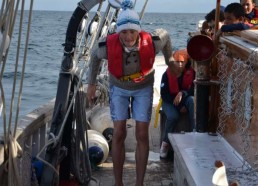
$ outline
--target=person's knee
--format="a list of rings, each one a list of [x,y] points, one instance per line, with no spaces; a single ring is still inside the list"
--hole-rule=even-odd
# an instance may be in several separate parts
[[[172,122],[177,121],[179,118],[179,114],[177,113],[166,113],[166,115],[167,121]]]
[[[136,130],[136,138],[137,142],[144,143],[148,142],[149,137],[148,132],[148,130]]]
[[[193,109],[194,105],[194,98],[195,97],[192,96],[188,97],[185,103],[186,108],[187,106],[187,108],[189,112],[189,109]]]
[[[187,99],[187,103],[193,105],[194,103],[194,97],[193,96],[189,96]]]
[[[126,130],[122,128],[114,128],[113,135],[113,139],[111,140],[124,141],[126,137]]]
[[[126,137],[126,133],[121,131],[117,131],[117,132],[113,134],[112,142],[113,141],[117,143],[118,142],[124,142]]]

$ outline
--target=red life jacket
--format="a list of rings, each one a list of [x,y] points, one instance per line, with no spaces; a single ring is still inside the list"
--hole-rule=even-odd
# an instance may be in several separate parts
[[[122,54],[123,52],[122,45],[119,39],[119,35],[117,34],[112,34],[107,37],[107,44],[108,64],[108,68],[109,72],[117,78],[119,78],[123,76],[123,65]],[[154,63],[155,57],[154,47],[153,44],[152,39],[150,34],[146,32],[140,32],[139,35],[140,36],[139,41],[139,50],[140,62],[141,72],[143,76],[149,72],[152,68]]]
[[[192,67],[189,68],[184,70],[183,75],[182,89],[187,91],[188,90],[190,89],[193,81],[195,77],[194,76],[194,71]],[[168,78],[169,88],[170,94],[176,94],[180,91],[179,88],[178,82],[178,78],[170,72],[169,68],[168,67],[166,71]]]

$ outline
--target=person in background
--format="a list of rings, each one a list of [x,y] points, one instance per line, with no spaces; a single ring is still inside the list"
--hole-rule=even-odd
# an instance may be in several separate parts
[[[153,99],[154,71],[153,66],[156,54],[162,51],[166,64],[171,67],[172,55],[172,47],[169,33],[163,29],[157,29],[151,33],[146,32],[141,29],[139,16],[133,9],[133,2],[129,0],[122,1],[122,11],[118,14],[116,33],[100,39],[99,43],[92,52],[91,57],[91,61],[89,65],[88,78],[87,98],[90,103],[94,100],[96,89],[96,79],[102,59],[108,59],[109,85],[109,96],[111,117],[114,125],[114,131],[112,141],[112,154],[113,168],[115,180],[115,186],[123,186],[123,167],[125,159],[125,139],[127,134],[126,127],[126,122],[128,118],[128,108],[131,103],[132,118],[136,121],[136,127],[135,134],[137,143],[135,156],[136,162],[136,186],[143,186],[145,173],[148,160],[149,150],[149,124],[151,119]]]
[[[207,21],[205,19],[202,24],[202,26],[200,30],[201,34],[204,35],[210,36],[210,28]]]
[[[249,23],[253,25],[258,25],[258,9],[255,8],[255,0],[240,0],[241,5],[244,7],[245,13],[245,20]]]
[[[223,32],[230,32],[238,30],[240,31],[242,30],[246,30],[252,27],[252,25],[245,23],[244,19],[245,15],[245,11],[243,7],[240,3],[232,3],[228,5],[227,5],[224,11],[224,18],[225,16],[224,24],[221,28],[220,31]]]
[[[187,111],[188,112],[189,120],[193,130],[195,129],[194,108],[194,84],[193,82],[195,78],[195,71],[191,66],[191,62],[188,54],[186,49],[182,49],[174,52],[173,56],[174,60],[171,70],[167,68],[162,77],[160,88],[161,95],[162,101],[162,109],[166,115],[166,119],[164,136],[162,138],[162,142],[160,150],[160,158],[166,158],[170,147],[170,145],[168,137],[168,133],[173,132],[179,119],[180,113]]]
[[[213,37],[215,30],[214,31],[215,27],[215,23],[216,9],[214,9],[208,13],[205,17],[205,21],[206,21],[209,27],[209,30],[207,35],[211,37]],[[219,24],[218,26],[219,30],[224,23],[225,18],[224,17],[224,11],[225,7],[224,6],[220,6]]]

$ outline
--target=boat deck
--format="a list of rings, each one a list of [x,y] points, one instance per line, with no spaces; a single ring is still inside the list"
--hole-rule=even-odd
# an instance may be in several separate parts
[[[171,155],[169,159],[160,159],[159,155],[160,141],[160,132],[159,126],[156,128],[154,128],[154,123],[155,109],[154,107],[153,111],[151,123],[149,129],[149,138],[150,144],[149,159],[145,176],[144,186],[172,186],[173,159]],[[136,177],[135,164],[135,159],[134,157],[136,145],[135,134],[135,126],[133,120],[129,120],[127,124],[127,136],[125,144],[126,148],[126,158],[124,166],[124,175],[123,180],[125,186],[134,186]],[[99,181],[101,186],[114,186],[113,168],[112,159],[110,155],[106,162],[105,162],[92,171],[93,177]]]

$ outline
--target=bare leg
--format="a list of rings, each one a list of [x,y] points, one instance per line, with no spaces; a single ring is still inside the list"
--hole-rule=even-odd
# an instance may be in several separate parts
[[[124,143],[126,136],[126,121],[124,120],[122,121],[114,121],[114,129],[112,141],[112,153],[113,169],[115,180],[115,186],[123,186],[123,179],[122,181],[123,173],[123,167],[125,159],[125,147]]]
[[[144,178],[147,164],[148,160],[149,152],[149,123],[136,121],[136,136],[137,144],[135,157],[136,161],[136,186],[143,186]]]

